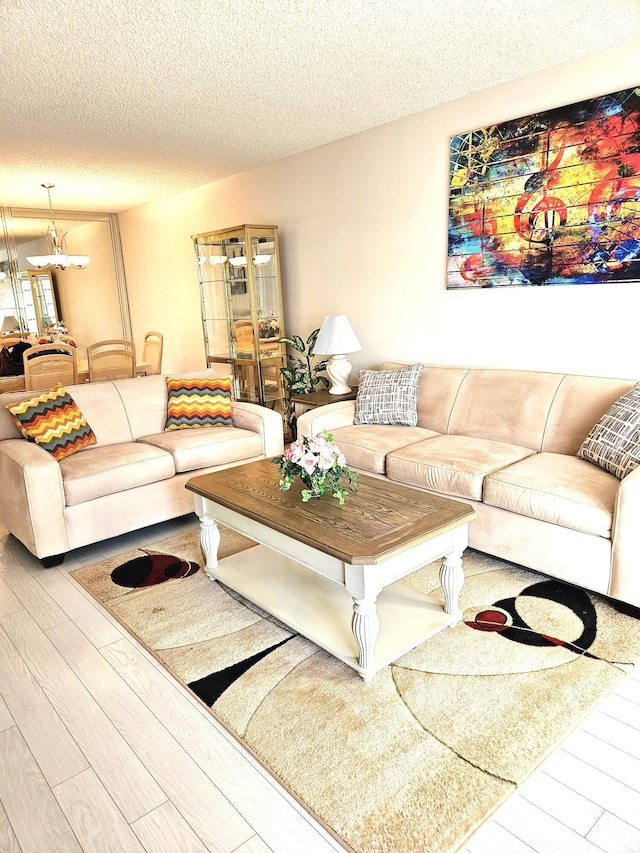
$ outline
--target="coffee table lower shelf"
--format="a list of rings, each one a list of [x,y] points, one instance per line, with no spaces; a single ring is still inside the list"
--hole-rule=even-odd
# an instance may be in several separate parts
[[[380,630],[375,647],[373,667],[367,672],[360,666],[358,647],[352,630],[353,600],[344,586],[265,546],[259,545],[220,560],[215,568],[207,568],[206,572],[212,579],[220,581],[354,669],[367,680],[375,673],[444,628],[459,621],[459,614],[450,615],[444,612],[442,600],[426,595],[399,581],[386,586],[377,597],[377,612],[380,622]]]

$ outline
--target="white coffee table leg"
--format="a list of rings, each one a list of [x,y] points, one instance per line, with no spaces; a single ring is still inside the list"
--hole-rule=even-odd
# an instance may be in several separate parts
[[[463,585],[464,575],[462,568],[462,561],[460,557],[450,554],[443,558],[440,573],[440,581],[445,597],[445,604],[444,608],[446,613],[451,615],[455,615],[461,618],[462,614],[459,605],[459,596]]]
[[[459,605],[459,597],[464,581],[464,574],[462,566],[462,554],[468,544],[468,525],[465,524],[453,531],[453,550],[443,557],[440,573],[440,581],[445,597],[445,613],[456,616],[459,621],[463,615]]]
[[[370,682],[375,674],[375,646],[380,630],[380,623],[377,611],[376,600],[383,586],[380,580],[375,566],[351,565],[346,564],[345,569],[345,586],[353,600],[352,630],[356,641],[359,653],[359,671],[361,676],[366,682]]]
[[[359,650],[359,664],[363,671],[360,673],[365,682],[370,682],[375,674],[375,645],[379,634],[380,624],[375,600],[365,599],[353,599],[354,603],[353,609],[352,628]]]
[[[216,580],[212,570],[218,567],[218,550],[220,542],[220,532],[217,524],[215,520],[206,515],[200,516],[200,541],[202,550],[206,561],[204,569],[206,573],[212,581]]]

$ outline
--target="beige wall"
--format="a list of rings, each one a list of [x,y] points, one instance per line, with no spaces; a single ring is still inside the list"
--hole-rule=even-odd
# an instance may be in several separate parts
[[[199,232],[247,223],[279,225],[287,331],[305,336],[328,314],[347,313],[364,349],[350,357],[355,369],[378,364],[383,360],[420,360],[449,365],[504,366],[640,378],[640,349],[626,328],[639,315],[640,285],[626,284],[446,291],[449,139],[451,135],[640,84],[640,39],[619,47],[493,88],[286,159],[120,215],[134,336],[138,345],[150,327],[165,333],[164,370],[177,371],[204,366],[197,279],[190,236]]]
[[[115,276],[110,227],[108,222],[91,222],[72,228],[68,235],[69,251],[75,254],[87,254],[92,259],[84,270],[70,268],[54,271],[58,301],[58,317],[64,320],[77,342],[80,359],[85,359],[88,344],[100,340],[122,337],[122,325]]]

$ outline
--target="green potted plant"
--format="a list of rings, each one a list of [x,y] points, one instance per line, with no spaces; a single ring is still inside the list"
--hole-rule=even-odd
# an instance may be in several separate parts
[[[280,369],[286,382],[287,390],[284,415],[285,422],[294,437],[296,433],[296,426],[295,405],[292,401],[293,397],[329,388],[330,384],[327,377],[320,375],[326,368],[328,359],[313,363],[314,347],[320,330],[318,327],[310,334],[305,343],[299,335],[279,337],[279,342],[286,344],[299,354],[287,353],[288,366]]]

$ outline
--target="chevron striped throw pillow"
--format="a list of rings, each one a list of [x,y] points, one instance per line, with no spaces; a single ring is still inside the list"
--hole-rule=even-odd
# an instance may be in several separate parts
[[[24,437],[48,451],[58,461],[97,442],[96,437],[80,410],[68,392],[62,385],[58,384],[51,390],[27,400],[6,405]]]
[[[168,407],[165,431],[189,428],[221,426],[233,426],[232,411],[232,377],[197,378],[192,379],[167,377],[168,395]]]

